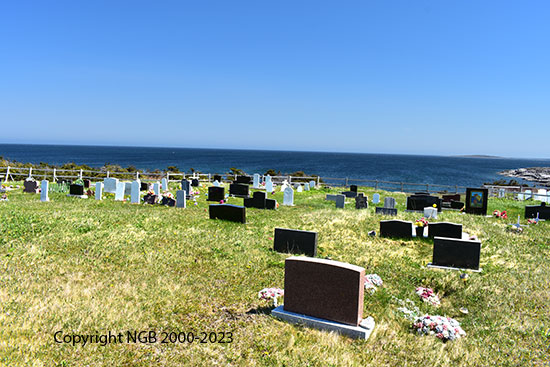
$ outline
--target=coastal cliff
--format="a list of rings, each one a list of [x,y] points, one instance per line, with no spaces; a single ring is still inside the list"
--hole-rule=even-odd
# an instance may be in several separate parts
[[[528,181],[532,181],[543,185],[550,186],[550,167],[531,167],[529,168],[523,168],[507,170],[498,173],[505,176],[520,178]]]

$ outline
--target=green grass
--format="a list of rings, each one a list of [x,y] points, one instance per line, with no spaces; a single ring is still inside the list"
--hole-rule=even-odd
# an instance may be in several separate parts
[[[182,209],[115,202],[111,197],[101,201],[77,199],[50,193],[50,203],[40,203],[39,195],[23,194],[21,188],[9,194],[10,201],[0,203],[0,366],[170,366],[174,365],[311,366],[413,366],[548,365],[550,340],[550,223],[529,226],[522,235],[506,231],[506,224],[514,222],[526,203],[500,199],[489,199],[489,210],[508,210],[509,220],[442,212],[439,219],[463,224],[465,231],[478,236],[482,242],[481,263],[483,273],[471,273],[467,283],[461,280],[457,271],[430,270],[424,267],[431,259],[432,243],[427,240],[394,240],[368,236],[370,230],[378,230],[381,217],[374,214],[374,208],[358,211],[350,202],[344,210],[334,209],[334,203],[324,201],[325,194],[337,190],[318,190],[295,194],[295,207],[281,207],[276,211],[247,209],[247,225],[208,219],[204,187],[197,205]],[[319,232],[318,256],[359,265],[382,277],[385,285],[373,295],[365,294],[364,316],[373,316],[377,324],[369,341],[353,340],[333,334],[288,324],[269,316],[269,304],[257,299],[257,292],[264,287],[284,287],[284,255],[272,251],[274,227],[310,230]],[[119,344],[75,346],[55,343],[53,334],[61,329],[64,334],[91,334],[135,330],[215,332],[233,332],[233,343]],[[425,312],[450,316],[460,321],[467,335],[464,339],[444,343],[434,337],[418,337],[410,331],[410,323],[397,313],[394,298],[410,298]],[[438,310],[420,302],[414,292],[417,286],[433,287],[440,296],[442,305]],[[421,214],[403,212],[406,194],[391,193],[398,200],[399,219],[416,220]],[[469,315],[459,313],[461,307],[469,308]],[[230,203],[242,204],[242,199],[230,199]],[[282,192],[273,196],[282,203]],[[370,198],[374,190],[364,189]]]

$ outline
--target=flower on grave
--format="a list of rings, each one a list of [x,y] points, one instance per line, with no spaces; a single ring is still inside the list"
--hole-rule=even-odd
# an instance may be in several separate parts
[[[279,204],[277,201],[276,206],[277,210],[279,208]]]
[[[225,201],[224,200],[220,200],[219,204],[220,202],[220,204],[224,204]]]
[[[432,305],[436,307],[440,307],[440,302],[439,298],[431,288],[417,287],[416,289],[416,293],[423,301]]]
[[[501,211],[496,210],[493,212],[493,216],[497,218],[505,219],[509,218],[507,216],[507,212],[505,211],[499,212]]]
[[[429,223],[427,219],[423,217],[415,221],[415,225],[419,227],[427,227]]]
[[[437,204],[434,203],[433,206],[435,208],[437,208]]]
[[[265,288],[258,292],[258,298],[262,300],[273,300],[273,303],[276,308],[278,305],[277,298],[280,297],[284,297],[284,291],[283,289],[275,288]]]
[[[380,276],[376,274],[367,274],[365,277],[365,289],[372,293],[376,292],[377,288],[383,285],[383,282]]]
[[[425,315],[424,316],[418,317],[413,321],[412,327],[416,330],[419,335],[433,335],[440,339],[447,341],[448,340],[455,340],[466,335],[465,331],[461,327],[459,322],[454,319],[437,315],[433,316]]]

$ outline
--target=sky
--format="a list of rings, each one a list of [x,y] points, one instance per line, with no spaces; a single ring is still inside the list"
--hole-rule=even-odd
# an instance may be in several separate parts
[[[411,0],[391,1],[226,1],[114,1],[27,1],[0,1],[0,143],[157,146],[421,154],[437,155],[472,154],[549,158],[550,107],[550,1],[534,1],[482,0],[438,1]]]

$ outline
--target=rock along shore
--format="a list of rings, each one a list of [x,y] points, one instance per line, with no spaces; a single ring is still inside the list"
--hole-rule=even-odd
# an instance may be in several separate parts
[[[543,185],[550,186],[550,167],[531,167],[529,168],[523,168],[507,170],[499,172],[500,176],[501,175],[512,177],[521,178],[528,181],[532,181]]]

